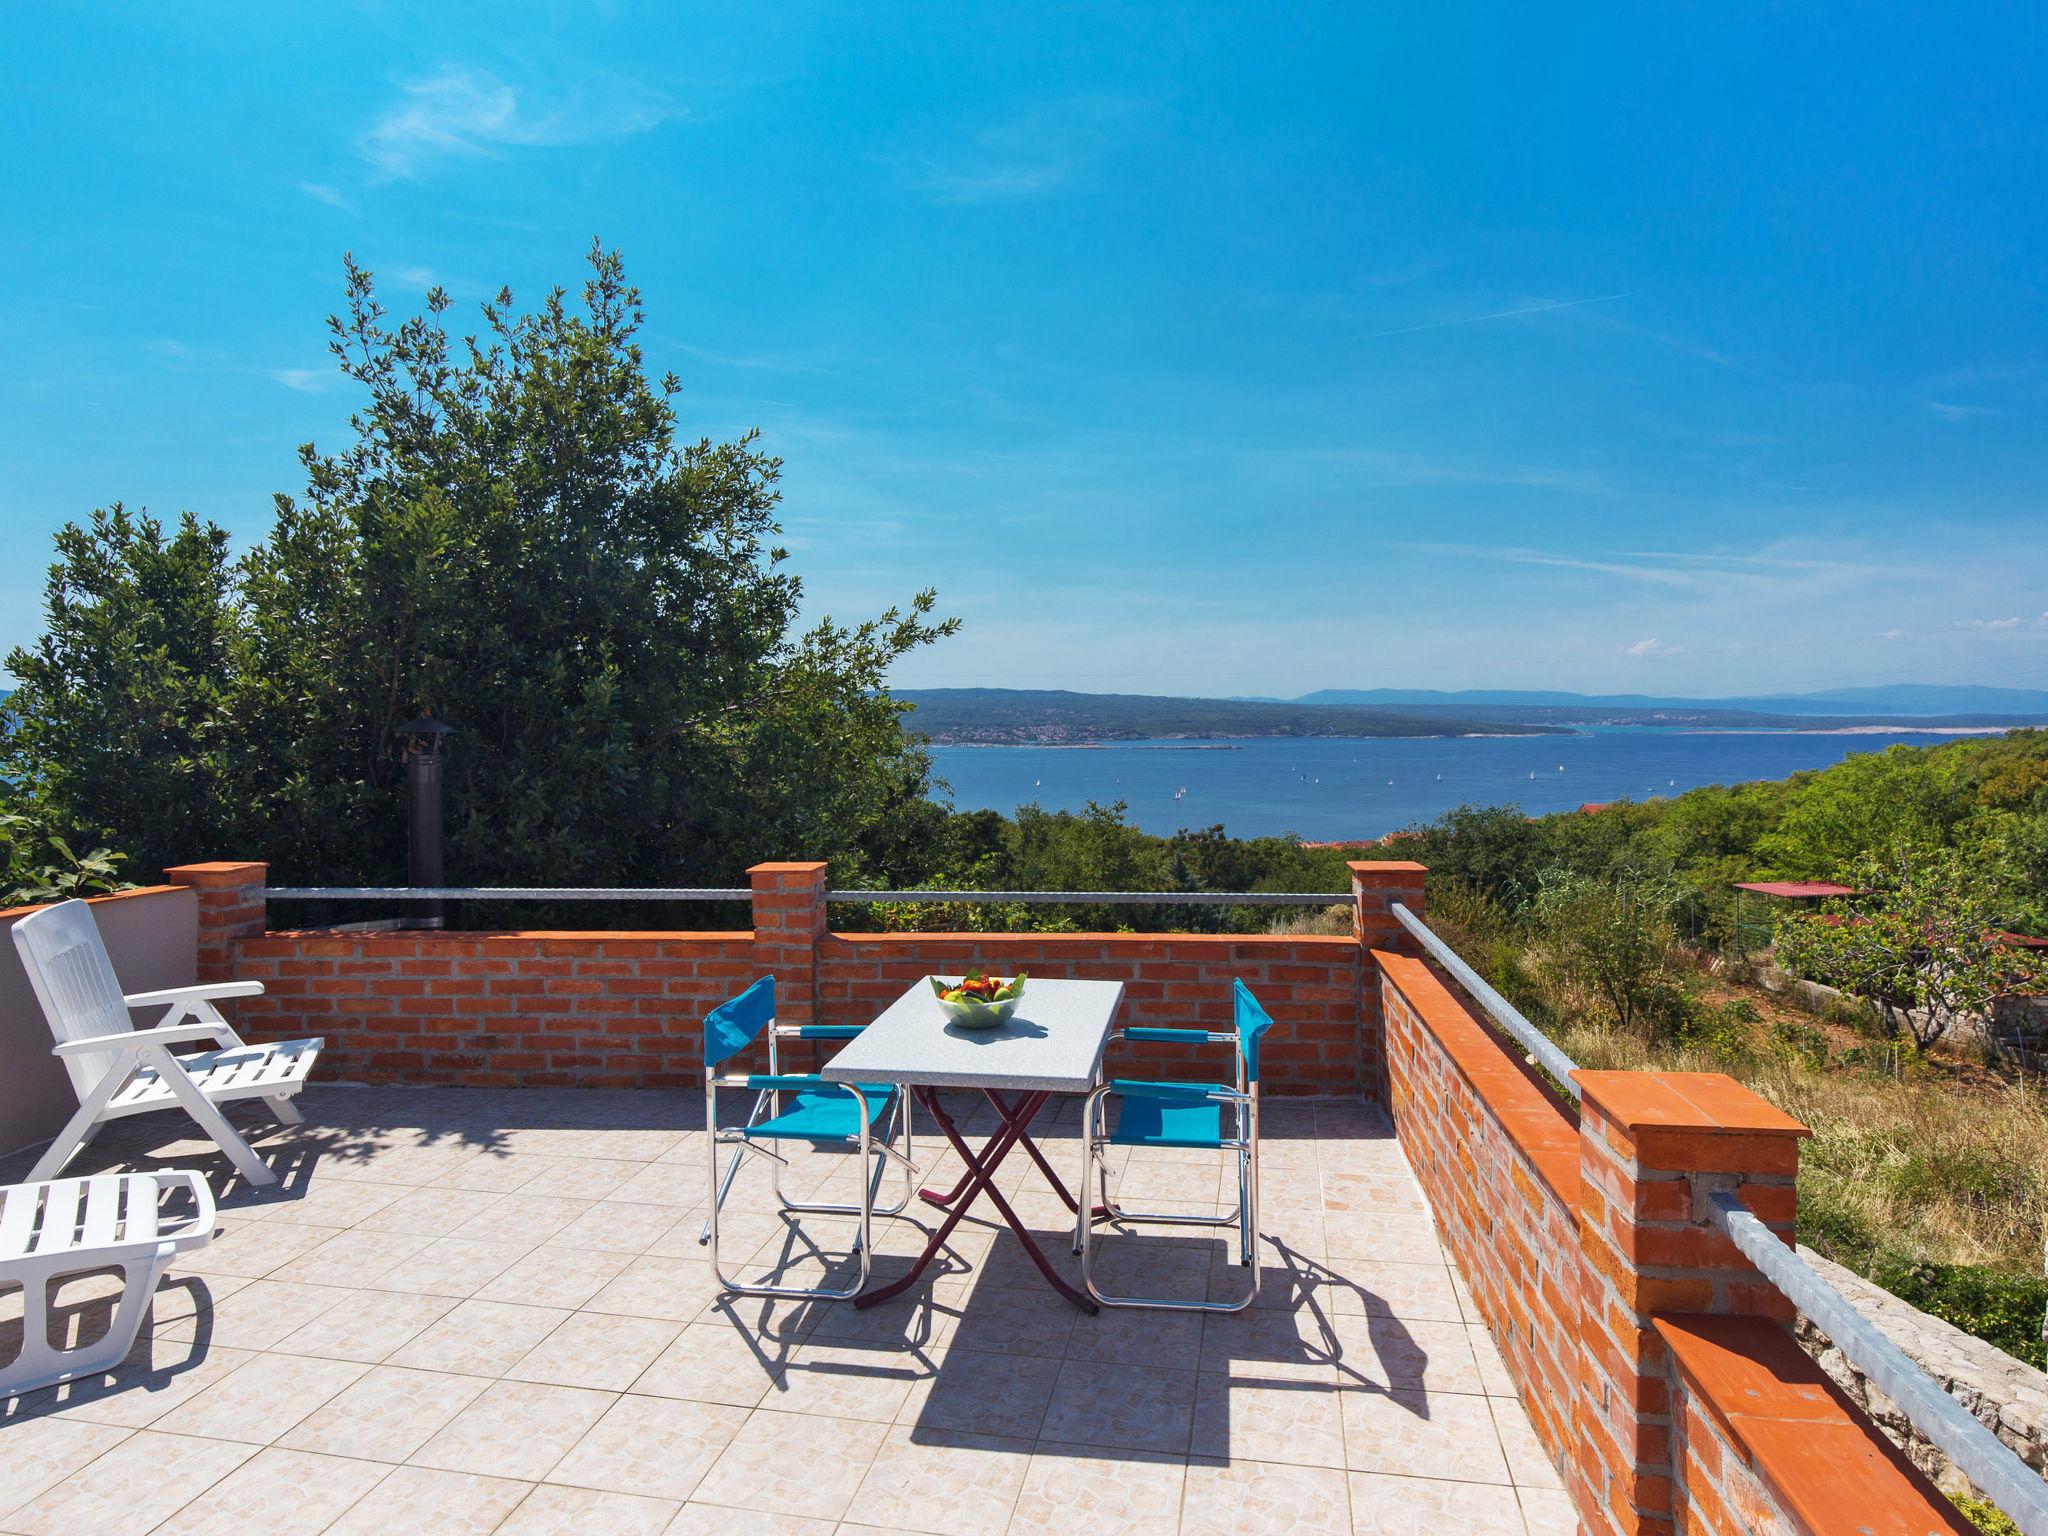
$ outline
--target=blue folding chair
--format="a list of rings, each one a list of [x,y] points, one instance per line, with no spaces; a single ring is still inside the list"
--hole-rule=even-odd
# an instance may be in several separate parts
[[[901,1214],[910,1199],[916,1180],[907,1097],[890,1085],[830,1083],[815,1073],[782,1073],[777,1045],[784,1039],[848,1039],[860,1033],[860,1026],[785,1026],[776,1024],[774,978],[769,975],[706,1015],[704,1025],[706,1126],[710,1147],[711,1204],[699,1242],[708,1245],[713,1274],[724,1290],[739,1294],[831,1300],[848,1299],[862,1292],[870,1276],[871,1218]],[[736,1282],[722,1273],[718,1248],[718,1215],[749,1153],[770,1161],[772,1187],[779,1208],[785,1212],[858,1216],[858,1279],[846,1290]],[[768,1143],[795,1140],[855,1152],[873,1168],[863,1177],[859,1204],[792,1201],[782,1193],[782,1174],[789,1160]],[[755,1094],[747,1119],[739,1126],[719,1126],[716,1096],[720,1088],[741,1088]],[[718,1075],[716,1068],[748,1049],[766,1032],[769,1071],[765,1074]],[[877,1208],[874,1201],[887,1166],[892,1161],[903,1169],[904,1197],[891,1207]],[[732,1149],[721,1179],[720,1148]],[[893,1145],[900,1129],[902,1150]]]
[[[1086,1204],[1077,1216],[1076,1237],[1085,1287],[1100,1305],[1230,1313],[1249,1307],[1258,1290],[1255,1248],[1258,1228],[1259,1045],[1273,1021],[1241,979],[1233,981],[1234,1029],[1227,1031],[1132,1026],[1111,1036],[1136,1042],[1231,1044],[1236,1056],[1236,1086],[1115,1079],[1094,1088],[1085,1103],[1082,1127],[1085,1160],[1081,1188],[1085,1193],[1099,1172],[1105,1215],[1094,1220],[1240,1228],[1240,1265],[1251,1271],[1250,1284],[1241,1300],[1194,1301],[1114,1295],[1104,1292],[1091,1274],[1095,1249]],[[1238,1203],[1235,1212],[1220,1216],[1126,1209],[1110,1199],[1103,1150],[1107,1146],[1201,1148],[1236,1152],[1238,1164]],[[1116,1127],[1109,1131],[1104,1111],[1111,1097],[1121,1101]],[[1225,1134],[1225,1109],[1230,1111],[1229,1134]]]

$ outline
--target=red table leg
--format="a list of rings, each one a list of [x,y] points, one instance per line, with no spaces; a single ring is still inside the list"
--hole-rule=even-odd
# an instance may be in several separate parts
[[[1075,1305],[1092,1314],[1099,1310],[1093,1299],[1069,1284],[1052,1266],[994,1182],[994,1175],[1004,1157],[1021,1140],[1029,1145],[1024,1129],[1051,1095],[1043,1092],[1026,1093],[1013,1110],[996,1101],[1006,1125],[984,1148],[982,1158],[977,1158],[939,1102],[937,1090],[923,1087],[912,1089],[968,1169],[950,1212],[908,1273],[886,1286],[865,1293],[856,1299],[857,1308],[873,1305],[903,1292],[917,1281],[978,1194],[985,1191],[1048,1283]]]
[[[1078,1202],[1023,1127],[1032,1115],[1018,1116],[1024,1102],[1021,1098],[1016,1109],[1009,1106],[992,1090],[982,1090],[1003,1121],[1003,1128],[984,1145],[982,1156],[985,1161],[1005,1138],[1020,1143],[1069,1209],[1078,1211]],[[972,1175],[964,1172],[952,1190],[942,1195],[927,1189],[920,1191],[920,1198],[939,1208],[949,1208],[968,1188]],[[1091,1208],[1091,1218],[1100,1219],[1108,1215],[1107,1207],[1098,1205]]]

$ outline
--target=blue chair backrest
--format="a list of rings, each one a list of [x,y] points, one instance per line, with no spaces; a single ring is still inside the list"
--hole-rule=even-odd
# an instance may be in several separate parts
[[[1259,1049],[1261,1037],[1272,1026],[1273,1020],[1242,980],[1237,978],[1233,983],[1235,1023],[1241,1052],[1245,1061],[1248,1082],[1257,1082],[1259,1077]]]
[[[741,993],[710,1012],[704,1021],[704,1049],[707,1068],[715,1067],[752,1044],[775,1017],[775,996],[773,975],[760,978]]]

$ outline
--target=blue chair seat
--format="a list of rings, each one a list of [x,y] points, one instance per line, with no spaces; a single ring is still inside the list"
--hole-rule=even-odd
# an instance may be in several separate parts
[[[1194,1096],[1209,1091],[1209,1085],[1157,1085],[1117,1083],[1116,1087],[1139,1089],[1150,1086],[1184,1088],[1188,1091],[1165,1098],[1136,1092],[1120,1098],[1118,1123],[1107,1140],[1114,1145],[1189,1148],[1219,1148],[1224,1144],[1223,1120],[1226,1104]]]
[[[744,1134],[750,1138],[832,1141],[857,1139],[860,1134],[860,1102],[849,1093],[829,1084],[813,1089],[784,1091],[782,1112],[745,1128]],[[859,1084],[865,1096],[870,1125],[885,1114],[897,1090],[891,1085]]]

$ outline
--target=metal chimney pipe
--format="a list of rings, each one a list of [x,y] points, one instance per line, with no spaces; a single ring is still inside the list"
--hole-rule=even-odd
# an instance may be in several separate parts
[[[446,740],[453,728],[438,720],[425,718],[407,727],[408,745],[406,751],[409,811],[409,885],[435,889],[444,885],[443,838],[443,753]],[[446,903],[438,899],[409,905],[408,919],[417,927],[442,928],[446,927]]]

